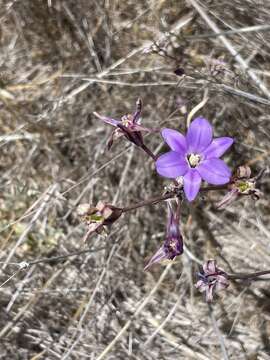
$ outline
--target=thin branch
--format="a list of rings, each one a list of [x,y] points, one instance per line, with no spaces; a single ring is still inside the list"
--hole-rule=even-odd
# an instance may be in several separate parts
[[[209,38],[213,38],[221,36],[225,36],[229,35],[236,34],[251,32],[261,31],[265,31],[270,29],[270,25],[266,24],[268,25],[258,25],[240,28],[238,29],[224,31],[205,34],[192,35],[188,36],[182,36],[186,39],[196,39]]]
[[[248,64],[243,58],[235,49],[229,40],[223,35],[219,35],[220,40],[227,49],[239,64],[242,68],[245,72],[246,71],[251,80],[259,87],[263,94],[269,98],[270,98],[270,93],[268,89],[261,81],[253,71],[249,68]],[[189,0],[190,4],[194,7],[210,28],[217,34],[220,34],[221,32],[217,25],[214,23],[205,11],[198,3],[196,0]]]
[[[131,211],[141,207],[158,204],[159,203],[174,197],[180,196],[182,189],[179,188],[164,195],[151,198],[129,206],[123,208],[123,213]],[[227,189],[228,185],[227,183],[226,185],[216,186],[207,186],[200,189],[200,192],[216,191],[221,190]]]
[[[41,215],[48,205],[58,185],[54,184],[55,185],[50,186],[42,195],[43,200],[39,208],[19,238],[16,244],[15,245],[12,249],[7,258],[6,263],[8,263],[15,253],[17,249],[24,241],[28,234],[32,229]],[[4,270],[6,267],[5,263],[2,268]]]
[[[229,360],[229,359],[226,348],[223,336],[222,335],[217,324],[217,322],[211,305],[209,304],[208,304],[210,315],[212,322],[214,330],[218,338],[220,345],[221,350],[223,357],[224,360]]]
[[[137,309],[133,315],[126,323],[115,337],[97,358],[96,360],[100,360],[104,358],[114,346],[117,342],[124,334],[128,329],[132,323],[132,322],[141,312],[150,300],[161,284],[166,276],[172,264],[171,263],[167,265],[167,266],[162,273],[160,277],[157,282],[148,295],[144,300],[138,307]]]
[[[176,196],[176,194],[175,192],[171,192],[165,195],[159,196],[145,200],[139,203],[128,206],[123,208],[123,213],[126,212],[130,212],[128,211],[134,210],[138,208],[150,205],[154,205],[159,203],[165,200],[172,198]]]

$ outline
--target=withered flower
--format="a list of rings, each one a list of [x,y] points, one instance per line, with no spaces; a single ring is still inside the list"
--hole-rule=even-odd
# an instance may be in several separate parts
[[[236,172],[232,178],[230,183],[228,186],[229,191],[217,205],[217,208],[224,208],[229,205],[240,197],[243,196],[250,196],[256,200],[260,198],[262,194],[257,187],[257,182],[262,176],[264,171],[260,172],[256,177],[251,178],[251,171],[250,166],[244,165],[237,168]]]
[[[168,212],[167,226],[166,237],[164,243],[148,262],[144,269],[146,270],[155,263],[160,262],[164,260],[173,260],[177,256],[183,254],[183,239],[182,235],[180,231],[179,222],[179,214],[180,210],[179,205],[175,214],[171,204],[168,200],[167,204]]]
[[[201,271],[197,274],[199,279],[195,285],[196,288],[201,292],[205,292],[205,297],[207,302],[211,302],[215,293],[221,291],[229,286],[228,276],[226,272],[216,266],[216,260],[209,260],[203,264]]]
[[[107,144],[109,150],[110,149],[114,141],[120,137],[124,136],[131,142],[139,147],[143,147],[144,144],[143,141],[142,131],[147,132],[157,131],[158,130],[146,128],[140,125],[139,122],[141,116],[142,108],[142,102],[140,98],[136,101],[136,108],[134,113],[125,115],[119,120],[104,116],[101,115],[94,111],[94,115],[104,122],[113,126],[117,128],[112,132]]]
[[[104,227],[113,224],[122,214],[123,210],[122,208],[118,208],[110,204],[105,203],[100,200],[96,206],[97,207],[92,207],[88,204],[82,204],[77,207],[77,212],[82,221],[87,225],[88,229],[85,239],[86,240],[91,234],[95,232],[99,234],[104,231]]]

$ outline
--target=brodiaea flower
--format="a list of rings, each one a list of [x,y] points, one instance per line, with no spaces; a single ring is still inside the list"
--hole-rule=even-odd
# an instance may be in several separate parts
[[[224,289],[229,286],[228,276],[226,272],[216,266],[216,260],[208,260],[204,265],[200,273],[197,274],[199,279],[195,286],[200,292],[205,292],[206,300],[208,302],[212,302],[214,293]]]
[[[171,151],[160,156],[156,162],[156,168],[158,173],[163,176],[169,178],[175,178],[183,176],[184,186],[184,191],[187,198],[190,201],[194,200],[199,191],[202,180],[214,185],[220,185],[228,183],[230,179],[231,172],[223,160],[219,159],[232,144],[234,139],[228,137],[212,138],[213,134],[212,127],[206,119],[198,117],[191,123],[185,136],[175,130],[169,129],[163,129],[161,133],[165,141],[171,149]]]
[[[178,205],[177,213],[174,213],[171,203],[167,202],[168,209],[168,213],[167,228],[165,241],[159,250],[154,254],[145,267],[144,270],[146,270],[155,263],[165,260],[173,260],[177,256],[183,254],[183,238],[179,226],[179,220],[180,205]]]
[[[143,147],[143,140],[142,131],[148,132],[157,131],[153,129],[149,129],[144,127],[139,124],[139,120],[141,115],[142,107],[142,102],[139,98],[136,103],[136,107],[135,112],[131,115],[132,114],[125,115],[119,120],[104,116],[101,115],[96,112],[93,114],[104,122],[113,126],[117,128],[112,132],[112,133],[108,142],[108,148],[110,149],[114,141],[115,140],[122,136],[124,136],[131,142],[140,147]]]

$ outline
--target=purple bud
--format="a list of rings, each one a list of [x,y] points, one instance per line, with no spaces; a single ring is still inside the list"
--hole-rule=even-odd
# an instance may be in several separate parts
[[[209,260],[203,264],[202,270],[198,274],[199,279],[195,285],[196,288],[201,292],[205,292],[205,297],[207,302],[211,302],[215,293],[221,291],[229,286],[228,276],[226,272],[216,266],[216,260]]]
[[[183,252],[183,238],[179,226],[179,218],[180,206],[178,206],[176,213],[174,213],[171,203],[167,201],[168,215],[167,226],[166,237],[164,242],[162,246],[152,257],[148,262],[144,269],[146,270],[155,263],[165,260],[173,260],[177,256],[181,255]]]

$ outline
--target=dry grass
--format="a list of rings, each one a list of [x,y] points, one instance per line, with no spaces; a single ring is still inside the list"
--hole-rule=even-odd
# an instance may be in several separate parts
[[[93,111],[117,117],[132,111],[138,95],[144,100],[143,124],[150,127],[166,126],[184,130],[188,113],[207,96],[209,101],[198,111],[213,123],[217,135],[228,134],[235,138],[234,149],[225,158],[232,168],[245,163],[250,164],[254,173],[269,166],[270,142],[269,92],[270,88],[270,31],[269,25],[270,4],[266,1],[249,0],[223,1],[201,1],[198,13],[197,2],[165,0],[154,1],[80,0],[2,0],[0,11],[0,97],[1,239],[2,283],[18,270],[18,265],[6,265],[6,261],[17,263],[79,251],[91,246],[95,251],[57,261],[39,263],[19,272],[0,288],[0,317],[1,359],[200,359],[204,360],[235,359],[270,359],[270,331],[269,282],[235,283],[209,308],[193,286],[197,264],[184,254],[177,263],[167,267],[156,266],[148,273],[143,272],[144,263],[163,240],[165,225],[165,206],[144,208],[126,215],[114,224],[108,238],[94,237],[88,245],[81,244],[85,230],[74,210],[78,203],[105,200],[122,206],[158,194],[164,189],[165,181],[157,176],[152,163],[137,149],[121,141],[106,153],[105,144],[111,130],[93,116]],[[260,184],[265,196],[256,203],[245,198],[225,211],[216,212],[214,204],[221,196],[214,192],[198,200],[192,208],[185,207],[182,222],[187,248],[199,261],[214,257],[223,268],[237,271],[270,269],[269,183],[267,175]],[[146,138],[150,149],[161,151],[159,135]],[[163,51],[157,52],[142,51],[156,41]],[[224,42],[211,27],[212,21],[220,32],[228,32]],[[184,69],[186,76],[180,79],[173,71],[179,67]],[[217,60],[223,60],[221,71],[217,72]],[[234,57],[230,45],[238,55]],[[183,101],[188,111],[183,111]],[[239,59],[240,55],[247,67]]]

